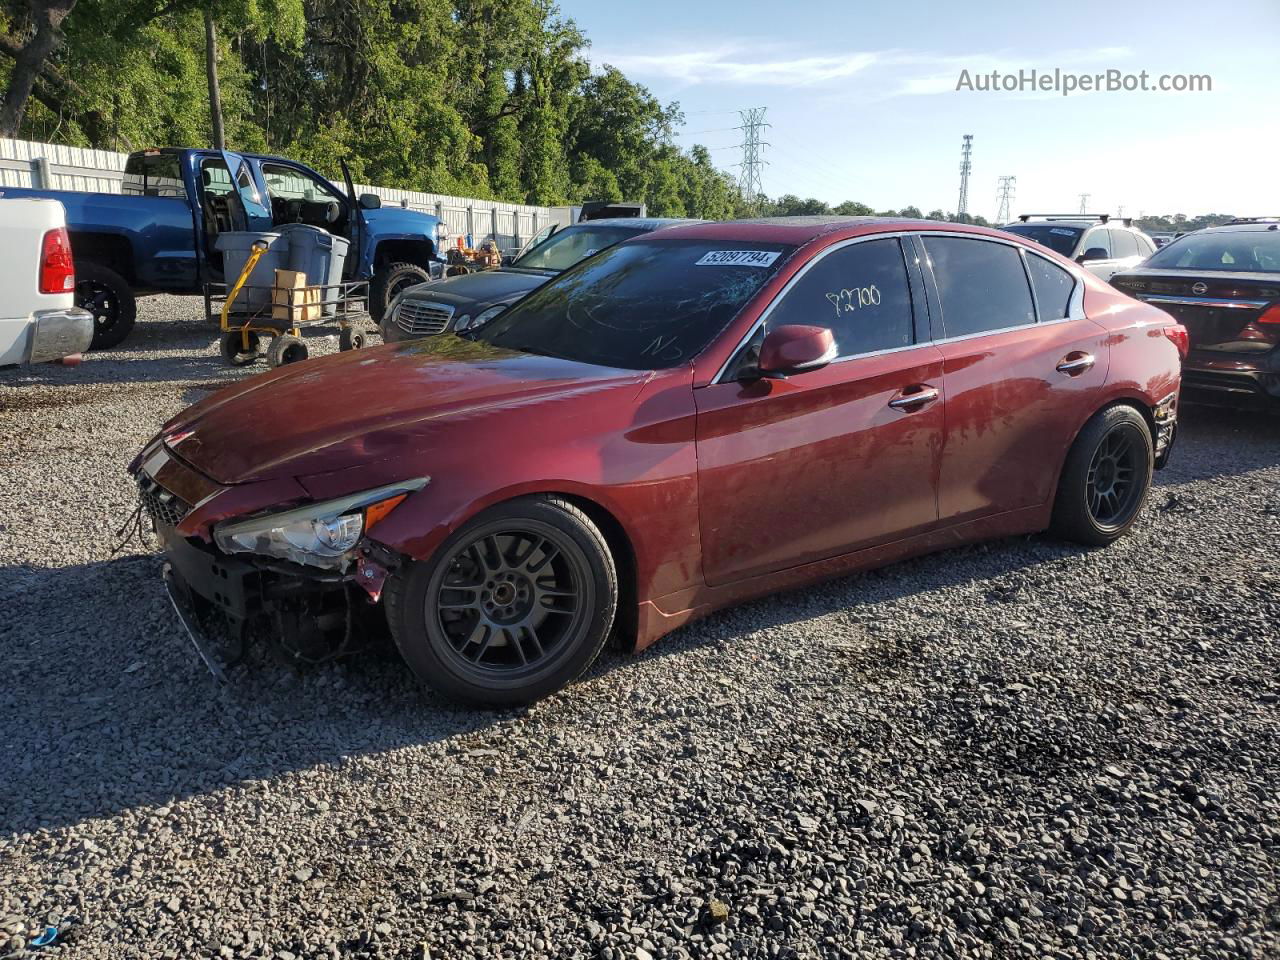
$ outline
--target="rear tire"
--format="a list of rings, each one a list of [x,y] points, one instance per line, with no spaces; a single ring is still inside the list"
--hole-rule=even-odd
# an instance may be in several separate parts
[[[285,334],[274,337],[267,352],[267,360],[270,367],[274,368],[293,363],[300,362],[308,358],[309,352],[304,342],[296,336]]]
[[[1054,506],[1051,533],[1064,539],[1091,546],[1107,546],[1127,533],[1137,519],[1150,488],[1154,458],[1150,428],[1142,415],[1133,407],[1121,404],[1100,410],[1082,429],[1068,454],[1060,479]]]
[[[428,269],[414,263],[404,262],[386,263],[376,271],[370,283],[369,308],[370,315],[375,323],[380,322],[396,295],[408,287],[429,281],[431,277]]]
[[[580,676],[596,660],[610,633],[618,602],[617,572],[605,539],[588,516],[568,502],[554,497],[536,496],[516,499],[484,511],[446,540],[427,561],[409,564],[388,581],[385,597],[387,618],[396,644],[418,678],[452,700],[497,708],[528,703],[553,694]]]
[[[92,261],[76,260],[74,264],[76,285],[75,290],[75,303],[94,315],[94,330],[90,350],[105,349],[116,346],[126,338],[134,326],[136,318],[136,300],[130,284],[115,271]]]
[[[342,329],[339,336],[339,347],[341,351],[358,350],[363,348],[366,344],[366,336],[364,332],[348,327]]]

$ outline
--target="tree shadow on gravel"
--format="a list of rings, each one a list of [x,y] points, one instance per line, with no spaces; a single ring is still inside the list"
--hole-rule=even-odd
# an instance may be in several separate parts
[[[244,782],[341,762],[343,758],[447,739],[483,729],[513,715],[456,708],[420,687],[393,649],[377,649],[349,660],[300,670],[272,662],[234,670],[226,687],[218,685],[204,668],[173,613],[161,582],[159,558],[147,555],[61,568],[0,567],[0,608],[6,612],[0,627],[0,741],[0,834],[26,833],[41,827],[61,827],[139,806],[159,805]]]

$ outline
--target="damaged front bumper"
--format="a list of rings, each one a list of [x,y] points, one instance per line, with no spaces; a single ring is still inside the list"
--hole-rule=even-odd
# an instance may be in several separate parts
[[[290,661],[319,662],[350,651],[352,640],[353,605],[360,597],[351,595],[364,563],[347,573],[311,570],[291,564],[235,558],[181,536],[169,525],[154,523],[165,555],[164,579],[171,603],[199,656],[215,677],[225,681],[225,672],[245,658],[251,638],[259,633],[270,640]],[[237,649],[229,661],[222,659],[218,634],[225,634]]]
[[[200,657],[218,679],[225,679],[226,670],[243,660],[253,639],[262,639],[289,662],[318,662],[356,651],[353,638],[376,626],[382,615],[376,606],[385,580],[403,559],[376,542],[363,536],[341,567],[323,568],[246,552],[231,554],[192,532],[191,520],[201,506],[221,497],[224,490],[164,452],[143,457],[135,469],[139,500],[139,515],[148,518],[164,551],[166,587],[175,610]],[[234,653],[226,659],[218,651],[230,648]]]

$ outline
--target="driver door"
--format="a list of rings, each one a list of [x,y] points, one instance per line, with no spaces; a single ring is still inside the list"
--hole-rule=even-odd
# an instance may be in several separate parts
[[[734,360],[718,381],[695,391],[700,528],[704,577],[710,585],[721,585],[882,544],[926,531],[937,525],[937,484],[943,427],[942,356],[929,340],[921,282],[913,265],[909,272],[898,237],[878,237],[821,252],[769,307],[763,329],[788,324],[825,326],[832,330],[840,357],[824,367],[778,379],[736,376]]]

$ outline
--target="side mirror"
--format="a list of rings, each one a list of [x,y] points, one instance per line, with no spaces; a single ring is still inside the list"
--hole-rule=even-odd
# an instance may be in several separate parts
[[[501,266],[509,266],[515,261],[515,255],[508,253],[501,256]]]
[[[358,201],[360,208],[368,210],[379,209],[381,206],[381,199],[377,194],[365,193],[359,196]]]
[[[761,376],[768,378],[784,378],[789,375],[820,368],[833,361],[838,353],[832,331],[825,327],[806,325],[783,325],[768,332],[760,346],[758,369]]]
[[[1109,259],[1110,255],[1105,248],[1097,247],[1093,247],[1086,250],[1076,258],[1076,263],[1084,263],[1088,261]]]

